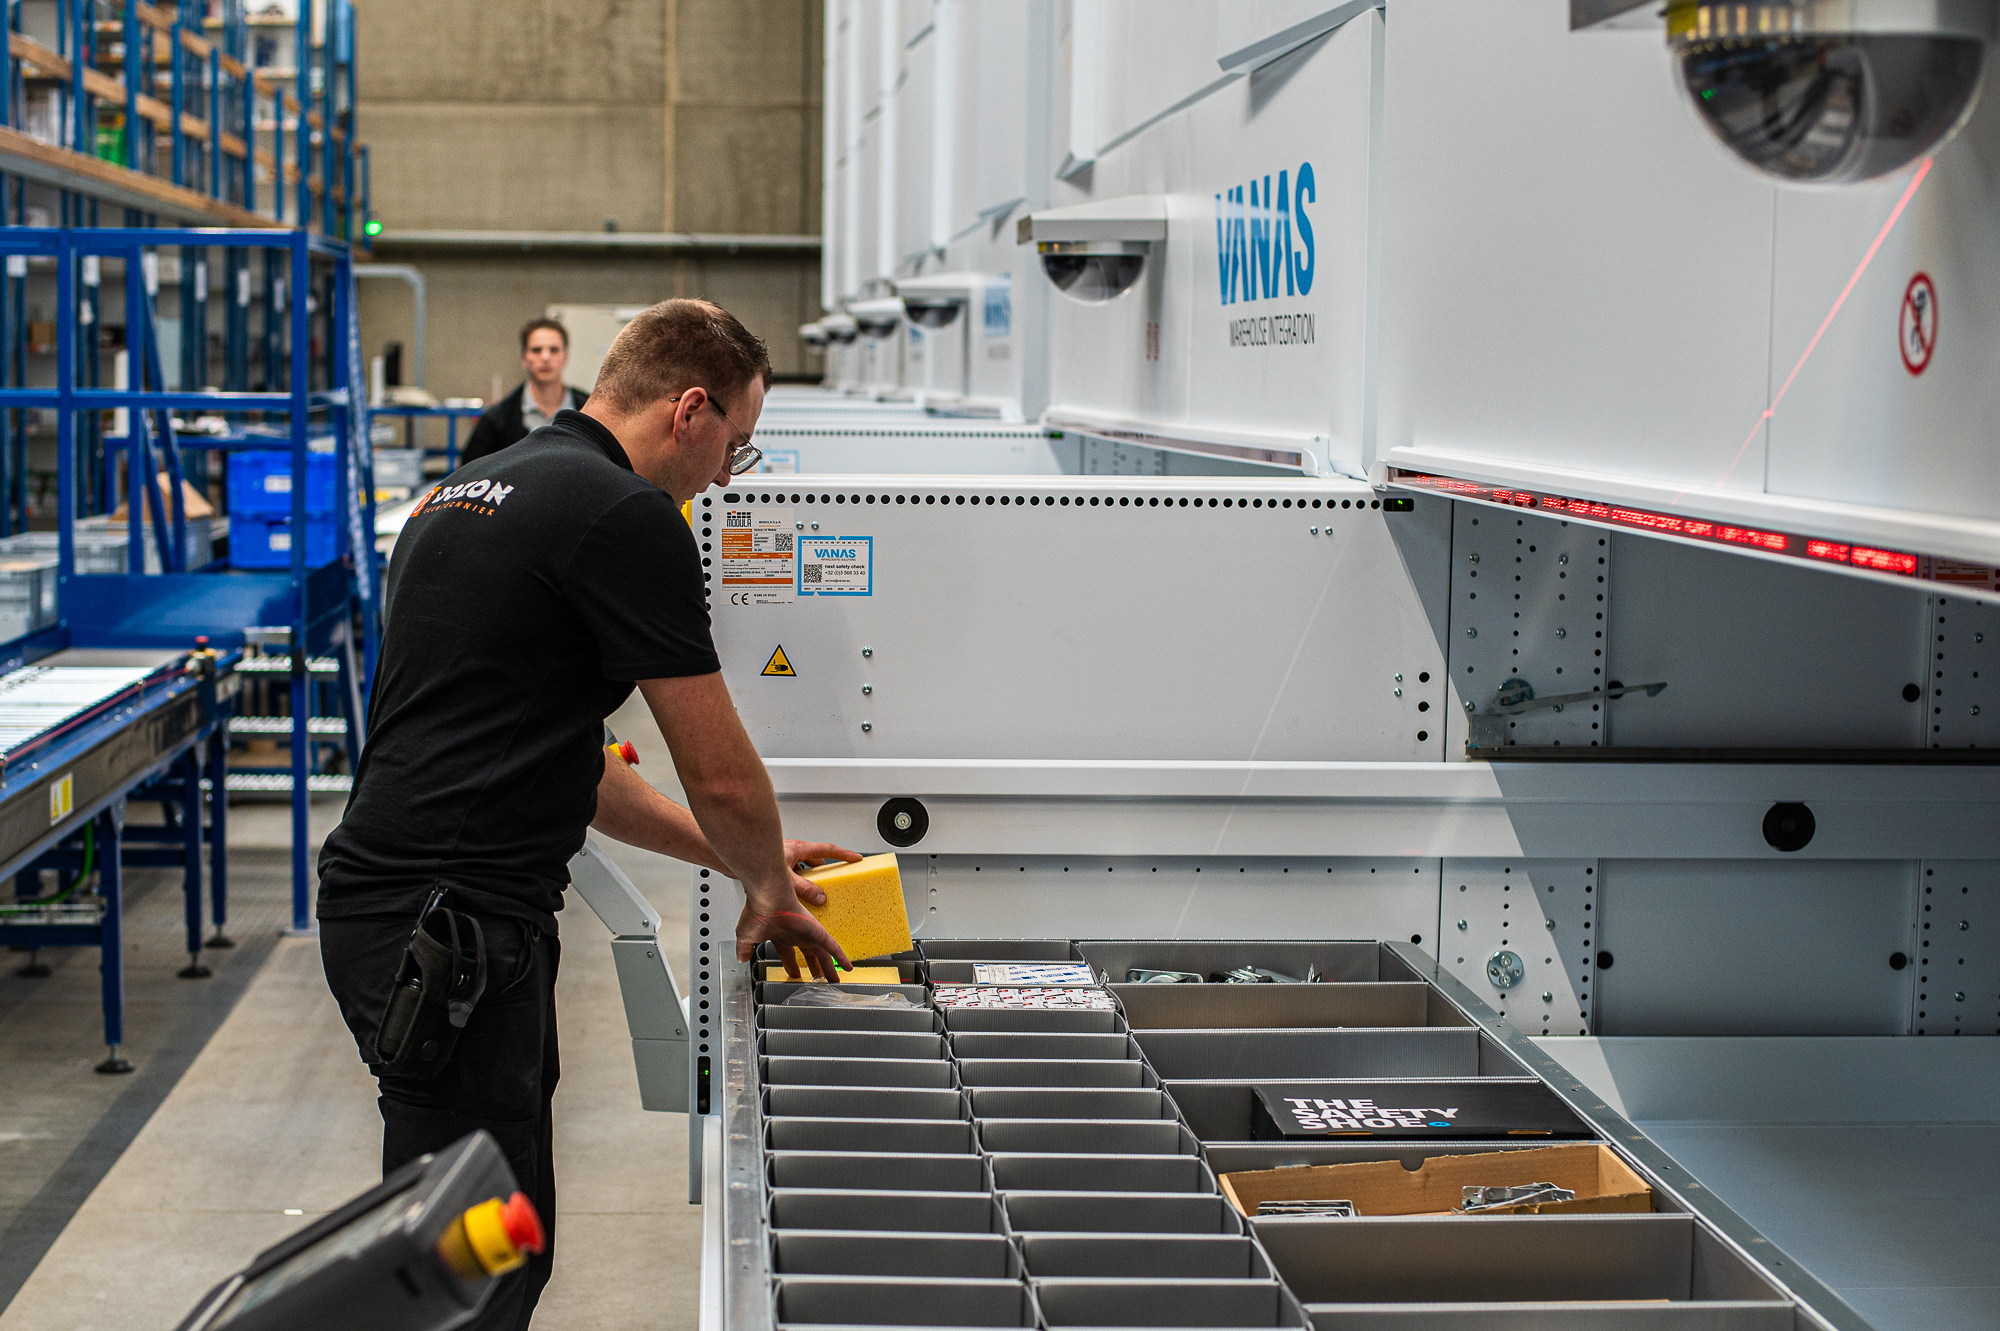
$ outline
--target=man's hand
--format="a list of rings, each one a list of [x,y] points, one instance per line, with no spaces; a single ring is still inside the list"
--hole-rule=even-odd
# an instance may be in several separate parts
[[[768,910],[753,900],[747,901],[737,925],[737,961],[751,962],[758,943],[768,941],[774,945],[790,979],[801,979],[795,959],[795,948],[804,954],[811,974],[818,979],[836,982],[835,964],[851,970],[851,963],[839,945],[819,922],[807,912],[794,906],[788,909]]]
[[[855,862],[865,857],[861,854],[835,844],[786,839],[784,843],[786,862],[792,869],[792,884],[800,900],[815,906],[824,905],[826,900],[824,892],[798,872],[802,868],[809,868],[826,861]]]

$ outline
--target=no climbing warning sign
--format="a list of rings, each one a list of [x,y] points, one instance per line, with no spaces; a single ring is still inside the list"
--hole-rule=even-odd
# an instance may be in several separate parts
[[[780,644],[774,651],[761,672],[762,676],[796,677],[796,672],[785,653],[784,648]]]
[[[1921,375],[1930,363],[1936,344],[1938,329],[1937,294],[1933,283],[1926,273],[1919,272],[1910,280],[1901,304],[1899,320],[1899,339],[1903,363],[1911,376]]]

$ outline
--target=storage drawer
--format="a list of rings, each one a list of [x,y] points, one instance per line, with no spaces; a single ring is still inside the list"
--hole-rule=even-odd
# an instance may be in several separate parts
[[[1077,1062],[1017,1059],[962,1059],[957,1063],[961,1080],[967,1087],[980,1086],[1140,1088],[1158,1085],[1157,1080],[1145,1065],[1136,1061],[1108,1060]]]
[[[1271,1267],[1256,1244],[1247,1237],[1206,1234],[1080,1235],[1028,1234],[1018,1240],[1028,1275],[1038,1278],[1059,1277],[1226,1279],[1271,1279]]]
[[[916,967],[908,966],[904,968],[910,977],[908,982],[895,985],[883,985],[842,982],[839,987],[842,991],[871,995],[890,993],[902,995],[915,1009],[926,1009],[927,995],[924,986],[916,976]],[[758,981],[757,986],[757,1002],[767,1006],[780,1006],[801,990],[822,982]],[[757,965],[762,966],[767,963],[760,959]],[[816,1009],[839,1011],[845,1009]]]
[[[797,1229],[873,1231],[911,1231],[931,1233],[1006,1233],[999,1202],[986,1193],[853,1190],[773,1189],[770,1195],[771,1228],[778,1230]]]
[[[762,1037],[763,1052],[768,1055],[841,1058],[900,1059],[943,1059],[946,1055],[944,1038],[938,1034],[917,1032],[801,1030],[767,1030]]]
[[[1281,1277],[1305,1303],[1482,1302],[1548,1302],[1582,1300],[1779,1300],[1779,1292],[1685,1215],[1521,1216],[1353,1219],[1257,1219],[1252,1227]]]
[[[983,1119],[1108,1119],[1123,1120],[1149,1118],[1176,1119],[1176,1112],[1173,1101],[1160,1090],[1151,1087],[1126,1089],[1102,1088],[975,1087],[967,1090],[974,1116]]]
[[[827,1117],[881,1119],[963,1119],[967,1117],[965,1102],[957,1090],[862,1087],[768,1087],[765,1092],[765,1114],[774,1117]]]
[[[762,1078],[768,1087],[784,1086],[950,1088],[953,1084],[951,1063],[941,1060],[872,1058],[791,1057],[767,1057],[762,1060]]]
[[[1038,1322],[1029,1288],[1017,1280],[945,1280],[933,1278],[889,1277],[780,1276],[774,1296],[779,1325],[891,1325],[941,1327],[1034,1327]]]
[[[780,1151],[767,1154],[768,1178],[773,1187],[818,1189],[901,1190],[932,1192],[983,1192],[987,1189],[986,1161],[978,1155],[956,1154]]]
[[[927,1154],[976,1153],[978,1149],[972,1124],[962,1120],[908,1120],[818,1117],[766,1118],[766,1142],[769,1150],[826,1151],[852,1151],[886,1153],[910,1152]]]
[[[933,1234],[913,1232],[793,1231],[776,1232],[772,1244],[772,1270],[779,1275],[913,1276],[958,1279],[1010,1279],[1019,1277],[1024,1267],[1018,1252],[1006,1236],[995,1234]]]
[[[1110,1280],[1060,1279],[1033,1282],[1047,1327],[1153,1326],[1158,1327],[1302,1327],[1307,1325],[1303,1311],[1276,1281],[1175,1279]]]
[[[1160,1029],[1135,1031],[1134,1038],[1163,1080],[1279,1080],[1395,1078],[1470,1078],[1480,1076],[1480,1034],[1476,1028],[1433,1028],[1425,1029]]]
[[[1198,1156],[1045,1154],[1006,1154],[990,1156],[994,1187],[1000,1191],[1074,1191],[1192,1193],[1211,1191],[1216,1187],[1213,1177]]]
[[[1715,1302],[1637,1305],[1617,1302],[1509,1303],[1333,1305],[1307,1303],[1304,1308],[1317,1331],[1794,1331],[1802,1325],[1789,1302]]]
[[[1071,1061],[1112,1059],[1135,1060],[1141,1056],[1130,1037],[1122,1033],[954,1032],[951,1038],[952,1051],[958,1059],[1026,1059]]]
[[[1473,1024],[1426,984],[1412,983],[1342,983],[1286,985],[1210,984],[1113,984],[1112,988],[1133,1030],[1222,1028],[1467,1027]]]
[[[1194,1155],[1200,1150],[1193,1136],[1173,1119],[1121,1120],[1045,1120],[996,1118],[979,1123],[979,1139],[988,1153],[1012,1153],[1115,1154],[1131,1156]]]
[[[1413,1171],[1426,1159],[1440,1156],[1537,1149],[1551,1144],[1548,1138],[1528,1138],[1515,1141],[1472,1140],[1405,1142],[1382,1139],[1348,1141],[1232,1142],[1207,1144],[1205,1155],[1217,1176],[1227,1173],[1304,1166],[1394,1160]],[[1656,1205],[1664,1207],[1667,1199],[1656,1195]]]
[[[1003,1197],[1008,1223],[1016,1233],[1035,1232],[1190,1233],[1235,1235],[1245,1232],[1241,1219],[1220,1195],[1192,1194],[1055,1192],[1013,1192]]]
[[[1375,982],[1384,978],[1411,979],[1406,975],[1383,976],[1381,966],[1381,946],[1375,942],[1338,942],[1283,940],[1083,940],[1076,945],[1083,958],[1115,984],[1124,984],[1129,968],[1193,972],[1205,976],[1245,966],[1260,966],[1304,980],[1310,967],[1317,967],[1318,978],[1326,982]]]
[[[916,944],[925,961],[985,961],[1064,962],[1081,960],[1069,939],[919,939]]]

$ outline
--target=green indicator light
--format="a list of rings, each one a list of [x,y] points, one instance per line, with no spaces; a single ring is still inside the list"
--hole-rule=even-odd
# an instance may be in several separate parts
[[[380,234],[383,229],[383,225],[381,221],[372,219],[366,223],[365,228],[366,234],[372,237]]]
[[[1704,89],[1701,95],[1704,100],[1711,100],[1715,95],[1715,89]]]

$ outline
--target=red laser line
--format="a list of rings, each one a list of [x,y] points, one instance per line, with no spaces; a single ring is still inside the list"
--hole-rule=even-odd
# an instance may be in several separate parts
[[[1903,213],[1930,170],[1934,159],[1927,157],[1923,161],[1841,292],[1775,396],[1761,414],[1757,422],[1718,481],[1716,488],[1720,490],[1740,463],[1757,434],[1773,416],[1777,408]],[[1687,494],[1684,489],[1672,502],[1676,504]]]

